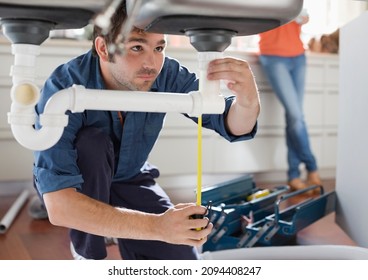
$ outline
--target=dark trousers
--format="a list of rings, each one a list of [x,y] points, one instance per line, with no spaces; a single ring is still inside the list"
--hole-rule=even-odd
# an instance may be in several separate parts
[[[112,182],[115,166],[115,155],[113,145],[110,137],[97,128],[88,127],[83,129],[78,133],[76,141],[76,147],[78,155],[78,165],[84,180],[82,187],[82,193],[97,200],[107,203],[114,206],[137,210],[152,213],[162,213],[172,206],[169,198],[160,186],[156,183],[154,179],[158,171],[157,169],[149,170],[143,172],[132,180],[123,182]],[[196,249],[192,247],[183,245],[174,245],[158,241],[149,241],[125,239],[118,239],[119,250],[123,259],[159,259],[163,260],[176,259],[198,259],[198,254]],[[107,255],[106,247],[104,237],[91,234],[72,229],[70,231],[71,241],[75,248],[76,252],[88,259],[104,259]]]

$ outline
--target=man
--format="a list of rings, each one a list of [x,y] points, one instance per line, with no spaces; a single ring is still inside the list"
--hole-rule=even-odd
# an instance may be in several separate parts
[[[50,222],[55,225],[70,228],[71,248],[76,254],[88,259],[102,259],[106,257],[104,236],[118,238],[119,248],[123,259],[198,259],[197,247],[203,244],[212,228],[207,219],[189,219],[194,214],[205,214],[206,208],[190,203],[173,206],[168,197],[154,179],[158,176],[158,170],[149,165],[146,161],[163,125],[165,113],[86,111],[82,113],[69,114],[69,122],[59,142],[53,147],[45,151],[35,152],[35,165],[34,170],[35,184],[46,206]],[[112,18],[112,28],[109,35],[102,35],[99,29],[95,28],[92,51],[58,67],[44,85],[42,99],[37,106],[37,112],[41,114],[47,100],[58,91],[78,83],[88,88],[118,90],[131,90],[186,93],[198,89],[198,81],[196,76],[183,67],[175,60],[165,57],[164,51],[166,46],[165,35],[149,33],[134,28],[126,39],[123,54],[111,54],[109,48],[118,35],[126,15],[124,0]],[[256,122],[260,108],[258,92],[251,70],[246,62],[230,58],[226,58],[211,62],[208,73],[208,79],[216,80],[221,79],[233,81],[227,86],[237,95],[226,98],[226,109],[224,115],[203,115],[203,126],[213,129],[230,141],[244,140],[253,138],[256,132]]]

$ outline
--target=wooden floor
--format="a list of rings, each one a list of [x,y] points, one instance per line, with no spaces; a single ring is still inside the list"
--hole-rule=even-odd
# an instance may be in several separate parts
[[[4,234],[0,234],[0,260],[67,260],[72,259],[69,248],[69,243],[68,230],[64,228],[52,226],[47,219],[43,220],[35,220],[30,217],[28,213],[28,202],[24,206],[14,221],[9,228]],[[346,245],[357,245],[334,223],[334,213],[332,213],[314,223],[300,231],[297,236],[297,244],[304,245],[319,245],[323,244]],[[10,195],[0,196],[0,218],[3,217],[9,208],[18,196]],[[117,246],[110,246],[108,249],[108,259],[120,259],[120,257]],[[324,181],[324,187],[327,192],[334,189],[335,183],[333,179]],[[278,183],[261,183],[256,185],[261,188],[267,188]]]

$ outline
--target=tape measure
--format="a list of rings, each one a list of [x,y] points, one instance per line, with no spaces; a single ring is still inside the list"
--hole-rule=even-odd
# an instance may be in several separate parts
[[[201,205],[202,183],[202,116],[201,114],[198,118],[198,122],[197,141],[197,190],[196,203],[197,205]]]

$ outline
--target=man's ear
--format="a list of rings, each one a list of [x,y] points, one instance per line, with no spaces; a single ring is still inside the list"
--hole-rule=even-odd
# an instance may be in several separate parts
[[[102,37],[99,36],[95,38],[95,48],[97,53],[99,57],[102,61],[109,61],[109,58],[108,49],[107,45],[105,41]]]

